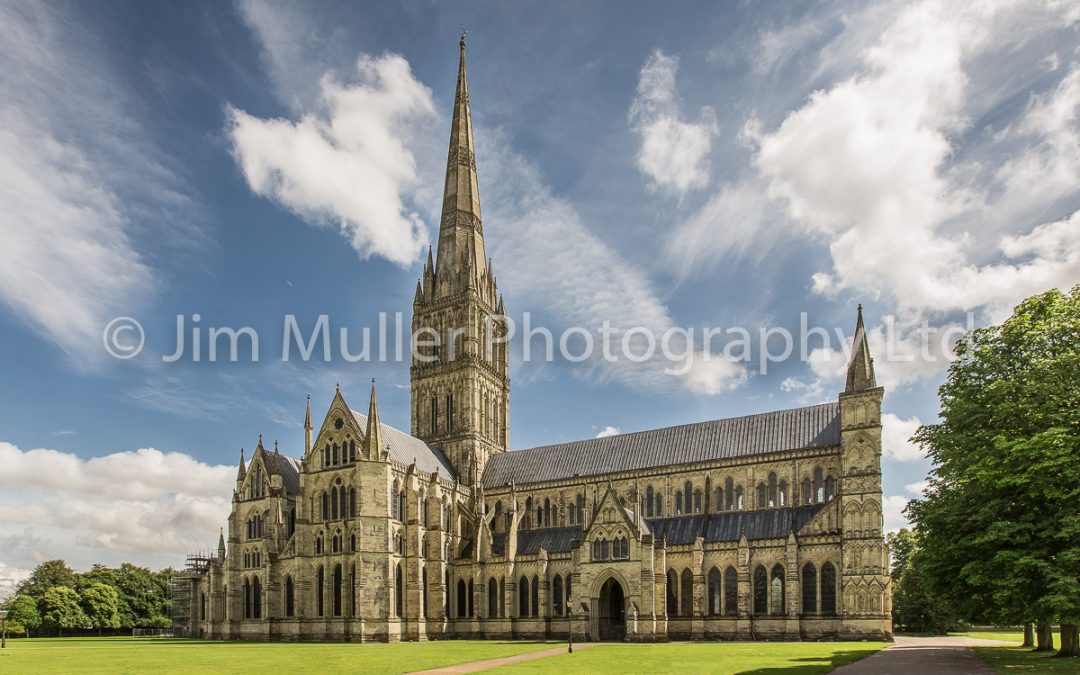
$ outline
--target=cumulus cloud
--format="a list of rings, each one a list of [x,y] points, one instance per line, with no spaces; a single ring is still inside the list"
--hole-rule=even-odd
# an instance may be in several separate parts
[[[0,110],[0,276],[0,300],[34,330],[66,351],[77,365],[88,366],[104,354],[100,332],[112,317],[137,311],[152,295],[158,279],[133,240],[135,228],[154,229],[159,221],[176,222],[169,211],[193,211],[192,202],[177,191],[178,179],[163,165],[147,135],[126,105],[125,87],[112,80],[101,56],[103,45],[61,9],[45,5],[0,5]]]
[[[337,228],[362,258],[375,254],[405,267],[415,260],[427,240],[427,229],[419,215],[408,204],[408,194],[419,180],[410,140],[414,127],[435,115],[430,90],[413,77],[409,64],[402,56],[388,54],[377,57],[361,55],[356,64],[358,83],[346,84],[327,74],[321,79],[318,108],[295,121],[280,119],[261,119],[235,108],[228,108],[229,132],[234,156],[252,192],[275,201],[312,224]]]
[[[595,437],[598,438],[602,438],[614,436],[621,434],[619,427],[609,425],[606,426],[597,433]]]
[[[904,516],[903,512],[910,500],[906,497],[898,495],[892,495],[890,496],[884,496],[882,506],[883,512],[884,530],[887,532],[893,532],[903,528],[910,528],[912,523]]]
[[[13,594],[19,584],[30,576],[32,570],[14,567],[6,564],[0,560],[0,602]]]
[[[905,485],[905,488],[910,494],[921,497],[929,485],[929,481],[925,480],[915,482]]]
[[[5,542],[5,554],[20,570],[49,557],[63,557],[83,566],[102,559],[121,561],[137,556],[174,563],[189,551],[206,549],[214,543],[217,531],[229,513],[231,488],[235,475],[235,467],[205,464],[185,454],[147,448],[87,458],[51,449],[23,450],[10,443],[0,441],[0,461],[6,468],[0,476],[0,536]]]
[[[655,185],[681,195],[693,189],[705,187],[709,178],[709,155],[717,128],[715,113],[711,107],[702,108],[697,122],[684,121],[676,86],[678,58],[657,50],[652,53],[640,72],[636,96],[632,104],[629,115],[631,126],[641,139],[641,146],[637,155],[637,166]]]
[[[912,462],[924,459],[925,455],[921,448],[909,440],[922,423],[917,416],[904,419],[892,413],[884,413],[882,417],[882,453],[885,458],[901,462]]]
[[[521,308],[551,319],[556,335],[567,327],[582,327],[596,334],[606,319],[619,332],[612,340],[613,351],[619,358],[610,361],[604,358],[597,335],[592,357],[575,367],[574,375],[616,380],[634,385],[666,390],[674,386],[705,394],[717,394],[741,386],[748,377],[744,366],[717,355],[709,355],[672,339],[671,353],[687,355],[683,361],[671,362],[659,354],[662,335],[678,327],[652,287],[652,283],[639,266],[633,265],[586,227],[575,207],[551,192],[537,168],[512,150],[502,134],[480,133],[478,151],[485,169],[480,172],[489,221],[500,224],[487,238],[497,260],[513,260],[516,264],[502,272],[495,265],[503,291]],[[628,330],[641,327],[656,337],[656,356],[639,362],[622,357],[621,341]],[[646,353],[640,340],[630,340],[633,354]],[[551,274],[551,261],[558,261],[559,274]]]
[[[1007,238],[997,247],[1005,260],[979,262],[968,237],[947,232],[946,224],[984,206],[990,196],[949,172],[955,137],[970,126],[966,109],[970,61],[993,45],[1009,21],[1023,21],[1024,8],[930,2],[910,6],[862,56],[864,71],[826,90],[815,92],[806,105],[788,115],[778,129],[761,137],[755,164],[768,183],[771,198],[783,201],[791,219],[830,242],[833,270],[814,275],[814,290],[825,295],[849,289],[887,294],[896,300],[901,314],[952,311],[986,306],[994,310],[1051,285],[1066,285],[1080,273],[1080,250],[1058,233],[1076,226],[1072,219],[1043,226],[1030,232],[1042,245],[1026,242],[1015,248]],[[1039,101],[1031,125],[1040,135],[1076,135],[1067,120],[1074,114],[1074,87],[1066,81],[1050,99],[1066,98],[1066,102]],[[1021,234],[1032,225],[1019,223]]]

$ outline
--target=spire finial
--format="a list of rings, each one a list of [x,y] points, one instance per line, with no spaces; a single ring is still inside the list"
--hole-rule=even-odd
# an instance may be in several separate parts
[[[467,30],[465,24],[461,22],[460,26],[461,30],[460,35],[459,45],[461,49],[465,49],[466,45],[466,40]]]

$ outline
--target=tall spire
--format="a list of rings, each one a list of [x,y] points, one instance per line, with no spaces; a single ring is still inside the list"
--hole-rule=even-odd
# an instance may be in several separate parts
[[[845,393],[851,393],[869,390],[877,387],[873,364],[867,340],[862,313],[862,305],[860,304],[857,311],[857,321],[853,343],[852,354],[847,373]]]
[[[475,244],[473,269],[483,269],[486,257],[483,239],[470,101],[466,69],[466,40],[463,32],[459,42],[459,65],[449,146],[436,271],[440,277],[447,273],[446,266],[454,266],[462,254],[471,250],[470,241]]]
[[[382,449],[382,442],[381,428],[376,397],[375,378],[372,378],[372,383],[368,414],[367,418],[366,439],[369,459],[376,460],[380,458]]]

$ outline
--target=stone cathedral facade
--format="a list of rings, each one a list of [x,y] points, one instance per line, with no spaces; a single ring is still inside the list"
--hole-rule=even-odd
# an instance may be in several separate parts
[[[860,311],[845,388],[832,403],[508,452],[510,383],[506,350],[485,350],[486,331],[500,331],[504,304],[484,245],[463,38],[455,100],[437,257],[429,257],[415,291],[413,326],[444,338],[411,365],[411,427],[408,433],[381,422],[373,381],[365,413],[352,409],[339,389],[318,427],[313,426],[309,397],[302,458],[296,459],[259,442],[248,462],[242,452],[229,519],[215,554],[204,556],[174,583],[177,628],[190,634],[223,639],[389,641],[463,637],[560,638],[649,641],[681,639],[887,639],[891,637],[889,560],[882,533],[881,402]]]

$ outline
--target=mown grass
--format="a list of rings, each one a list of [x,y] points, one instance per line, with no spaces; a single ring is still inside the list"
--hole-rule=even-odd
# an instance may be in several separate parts
[[[569,654],[564,654],[502,667],[488,672],[497,673],[655,673],[706,673],[719,674],[752,673],[760,674],[781,672],[808,675],[828,672],[840,666],[870,655],[883,648],[887,643],[864,642],[746,643],[724,643],[603,644]]]
[[[435,641],[420,643],[381,644],[350,644],[278,643],[146,638],[53,638],[8,640],[7,649],[0,651],[0,673],[224,673],[354,672],[396,674],[524,653],[549,648],[556,643],[524,641]]]
[[[1056,652],[1034,652],[1030,647],[1008,646],[996,647],[992,646],[986,647],[981,646],[972,648],[980,657],[1000,673],[1080,673],[1080,658],[1060,658],[1054,656]]]

